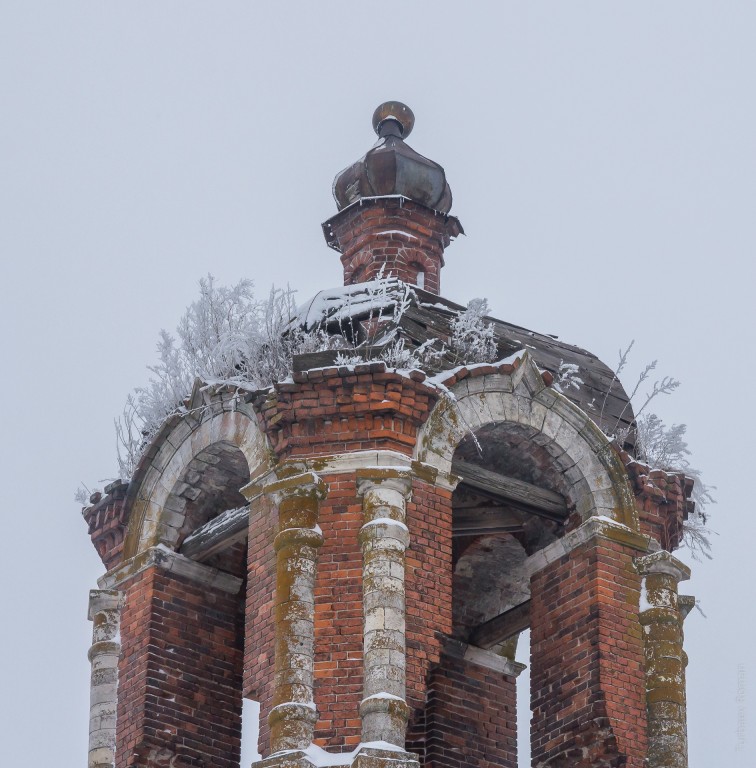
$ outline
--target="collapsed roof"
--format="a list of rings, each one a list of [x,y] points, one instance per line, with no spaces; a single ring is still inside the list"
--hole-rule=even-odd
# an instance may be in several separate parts
[[[333,338],[344,339],[346,349],[336,349],[299,355],[294,358],[294,370],[303,370],[334,365],[338,360],[355,354],[365,359],[380,358],[381,352],[390,345],[401,341],[406,349],[413,352],[432,344],[437,354],[423,359],[423,370],[430,375],[466,364],[452,348],[453,323],[466,308],[449,300],[392,278],[388,278],[319,292],[301,307],[290,325],[290,331],[321,331]],[[492,327],[497,349],[497,359],[505,359],[527,349],[539,367],[553,374],[556,387],[591,417],[604,432],[611,435],[630,435],[634,416],[629,398],[614,372],[589,351],[559,340],[556,336],[538,333],[487,315],[483,321]]]

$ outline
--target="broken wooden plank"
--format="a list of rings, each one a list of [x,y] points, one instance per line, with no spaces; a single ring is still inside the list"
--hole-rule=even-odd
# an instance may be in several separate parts
[[[537,486],[481,467],[462,460],[454,460],[452,464],[452,472],[462,478],[462,482],[481,491],[503,498],[538,515],[561,521],[567,516],[567,506],[563,497],[555,492]]]
[[[472,513],[468,512],[463,514],[455,511],[453,518],[453,536],[477,535],[518,532],[523,529],[523,516],[512,511],[500,511]]]
[[[531,600],[527,601],[506,611],[490,620],[478,626],[470,635],[470,644],[484,649],[491,648],[507,640],[526,629],[530,626],[530,612]]]
[[[242,540],[246,537],[249,523],[249,506],[245,506],[225,511],[193,531],[186,537],[179,551],[182,555],[200,562]]]

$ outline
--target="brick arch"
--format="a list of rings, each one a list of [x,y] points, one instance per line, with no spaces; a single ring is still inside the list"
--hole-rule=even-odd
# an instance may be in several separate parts
[[[184,534],[187,517],[186,501],[191,497],[181,493],[200,463],[222,464],[215,480],[220,480],[225,473],[229,478],[242,477],[238,466],[240,453],[246,464],[245,478],[269,470],[269,451],[267,441],[258,426],[256,414],[250,404],[239,402],[232,391],[223,390],[211,395],[204,393],[200,403],[192,402],[187,414],[175,416],[168,420],[149,446],[132,481],[127,500],[130,515],[124,548],[125,560],[159,543],[174,549]]]
[[[532,430],[534,440],[549,452],[566,480],[571,500],[583,520],[598,516],[611,518],[637,532],[639,524],[632,490],[624,466],[609,440],[586,414],[566,397],[545,385],[540,371],[527,351],[516,362],[511,374],[489,374],[477,377],[466,377],[449,387],[453,397],[441,398],[418,435],[414,458],[446,474],[450,474],[454,451],[465,436],[491,424],[509,422]]]

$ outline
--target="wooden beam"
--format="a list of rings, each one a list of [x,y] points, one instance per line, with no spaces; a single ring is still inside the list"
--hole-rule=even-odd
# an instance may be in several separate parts
[[[472,535],[518,532],[523,529],[523,515],[515,512],[506,510],[474,510],[466,509],[462,512],[454,511],[453,520],[453,537]]]
[[[493,647],[507,640],[530,626],[530,610],[531,600],[527,601],[506,611],[490,620],[478,626],[472,633],[469,641],[471,645],[486,649]]]
[[[503,475],[462,460],[452,461],[452,472],[462,478],[462,482],[477,490],[506,500],[514,506],[552,520],[563,521],[567,515],[567,506],[563,497],[559,494],[521,480]]]
[[[184,541],[179,551],[183,555],[200,562],[242,540],[247,536],[249,521],[249,506],[227,510],[191,532]]]

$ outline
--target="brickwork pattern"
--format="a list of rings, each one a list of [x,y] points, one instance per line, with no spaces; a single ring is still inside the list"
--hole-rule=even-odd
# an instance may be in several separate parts
[[[244,697],[260,702],[261,712],[268,713],[272,707],[274,675],[275,635],[274,611],[276,580],[276,555],[273,545],[274,537],[278,527],[277,510],[267,497],[261,496],[251,503],[247,559],[248,567],[245,619],[245,633],[243,687]],[[268,754],[270,747],[270,727],[266,716],[262,716],[259,721],[258,750],[263,755]]]
[[[279,458],[326,455],[377,448],[389,449],[409,454],[414,446],[418,428],[436,402],[437,394],[422,384],[426,377],[418,371],[412,371],[409,378],[388,370],[382,361],[358,365],[353,368],[334,367],[293,374],[294,383],[277,383],[273,392],[255,403],[260,412],[261,424]]]
[[[128,523],[128,513],[125,503],[125,499],[129,484],[117,481],[106,486],[104,496],[98,492],[91,497],[91,506],[85,507],[82,511],[93,544],[106,569],[109,570],[119,564],[122,558],[123,545]]]
[[[315,612],[316,641],[315,650],[315,700],[320,719],[316,727],[316,743],[332,750],[352,749],[360,740],[359,705],[363,691],[363,647],[362,556],[358,537],[363,521],[362,505],[358,497],[354,475],[323,475],[330,490],[320,507],[320,523],[325,540],[319,554]],[[416,714],[424,708],[429,670],[439,660],[443,636],[451,632],[451,492],[415,478],[411,499],[407,505],[407,523],[410,533],[410,546],[406,553],[406,679],[407,701]]]
[[[440,294],[440,271],[444,264],[443,254],[451,239],[460,232],[457,220],[407,199],[383,198],[376,202],[353,206],[330,220],[331,231],[341,253],[345,286],[375,279],[382,269],[384,277],[392,276],[409,283],[418,284],[418,270],[423,270],[423,287],[430,292]]]
[[[516,679],[464,660],[444,654],[430,677],[426,718],[426,738],[424,759],[420,763],[427,768],[517,768],[516,739]]]
[[[671,552],[681,545],[683,534],[683,523],[695,507],[691,499],[694,481],[682,473],[673,473],[662,470],[654,470],[644,463],[634,460],[625,452],[621,450],[620,455],[624,462],[635,493],[640,523],[641,532],[652,537],[659,542],[662,548]]]
[[[315,656],[315,699],[320,718],[316,726],[316,744],[337,751],[352,749],[360,742],[359,704],[363,689],[363,656],[362,557],[358,536],[363,522],[362,503],[357,493],[356,482],[354,475],[324,475],[329,490],[327,498],[320,505],[320,525],[324,533],[324,542],[319,554],[319,565],[315,590],[315,623],[316,633]]]
[[[641,627],[638,621],[640,578],[632,563],[634,552],[623,544],[597,537],[534,574],[531,580],[531,685],[533,714],[532,757],[534,765],[586,768],[643,767],[646,751],[645,676]]]
[[[438,663],[445,637],[451,634],[452,626],[452,524],[451,491],[419,479],[414,479],[411,500],[407,503],[407,523],[411,537],[409,549],[406,553],[407,669],[407,701],[410,706],[410,721],[417,717],[417,711],[424,709],[428,676],[432,667]]]
[[[157,764],[164,759],[174,768],[238,768],[241,736],[241,681],[242,673],[241,602],[239,598],[207,588],[155,568],[141,572],[128,586],[121,624],[122,652],[119,668],[116,768]]]

